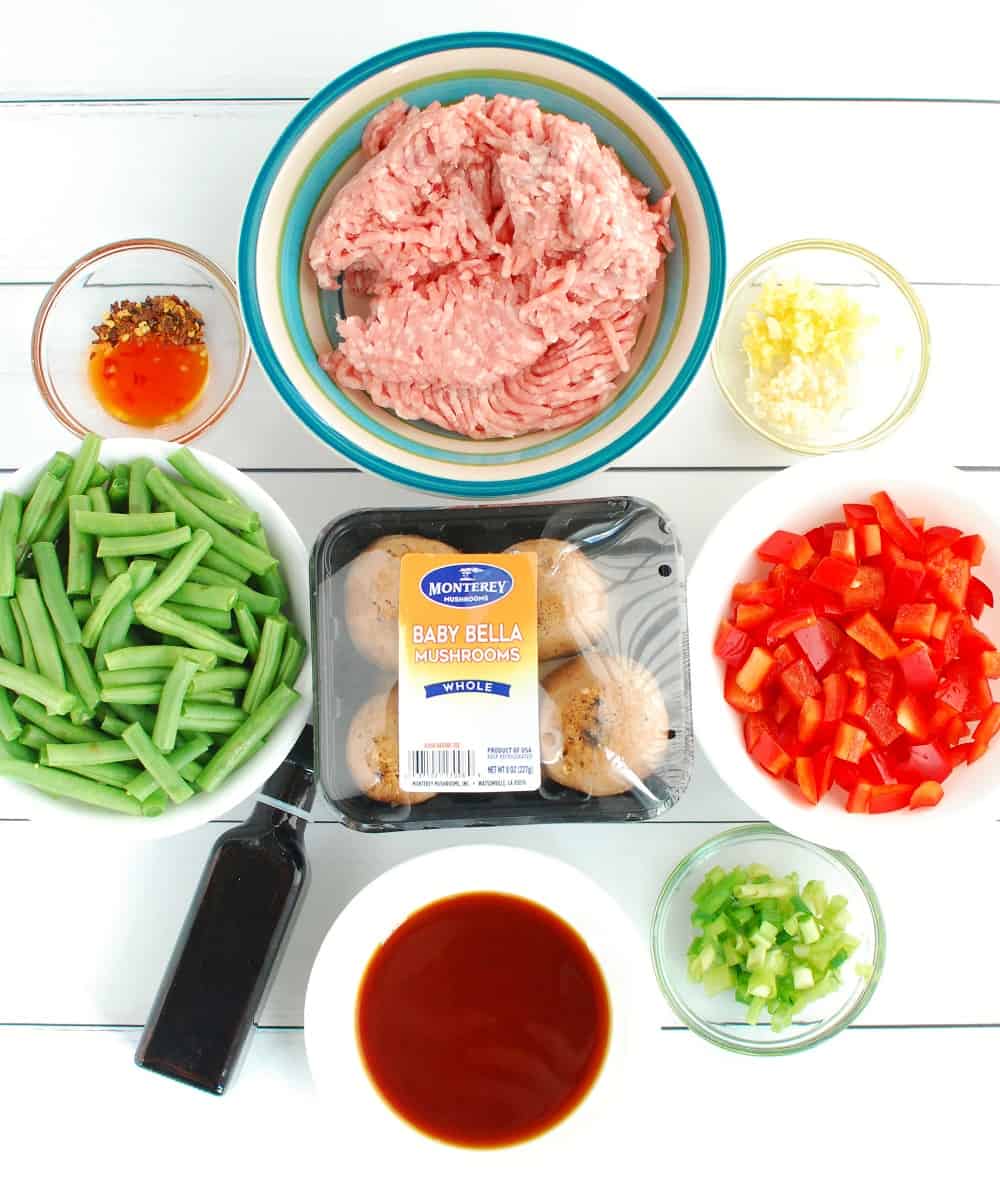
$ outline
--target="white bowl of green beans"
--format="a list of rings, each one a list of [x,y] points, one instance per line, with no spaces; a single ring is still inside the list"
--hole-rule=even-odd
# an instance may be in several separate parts
[[[218,818],[255,793],[280,764],[305,726],[311,706],[307,549],[290,521],[265,491],[239,471],[209,454],[161,441],[127,438],[104,441],[90,435],[75,454],[60,453],[17,471],[0,495],[0,809],[27,810],[31,817],[143,839],[172,835]]]

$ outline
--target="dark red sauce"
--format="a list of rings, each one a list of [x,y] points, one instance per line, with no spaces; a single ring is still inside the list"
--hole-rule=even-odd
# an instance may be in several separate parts
[[[578,933],[548,909],[516,896],[485,892],[452,896],[422,908],[405,921],[374,954],[362,979],[357,1002],[357,1029],[363,1059],[376,1088],[398,1114],[427,1135],[466,1147],[500,1147],[535,1137],[560,1121],[578,1105],[594,1083],[606,1053],[610,1027],[609,998],[599,966]]]

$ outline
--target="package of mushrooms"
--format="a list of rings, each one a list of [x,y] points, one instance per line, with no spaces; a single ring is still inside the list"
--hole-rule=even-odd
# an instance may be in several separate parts
[[[649,820],[661,815],[679,799],[691,777],[693,753],[683,558],[673,525],[657,508],[639,499],[625,497],[510,505],[355,511],[331,523],[318,538],[313,554],[317,769],[322,790],[348,826],[368,831],[544,822]]]

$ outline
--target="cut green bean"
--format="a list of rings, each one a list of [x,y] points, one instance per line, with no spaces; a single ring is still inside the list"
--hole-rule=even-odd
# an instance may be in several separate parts
[[[161,701],[163,685],[148,684],[141,686],[124,686],[102,687],[100,694],[102,702],[112,705],[125,704],[140,706],[157,706]]]
[[[110,763],[107,764],[67,766],[61,767],[68,771],[107,785],[113,786],[124,791],[128,784],[139,776],[140,770],[125,763]],[[50,745],[41,751],[40,758],[42,764],[51,764],[46,760]]]
[[[175,748],[181,711],[192,681],[197,671],[197,667],[194,663],[182,659],[176,663],[163,687],[152,738],[155,745],[164,753],[169,753]]]
[[[85,744],[50,744],[46,752],[47,763],[54,767],[99,765],[134,760],[137,756],[135,750],[123,740],[103,740]]]
[[[238,597],[235,585],[230,587],[220,586],[208,586],[188,581],[176,590],[170,600],[174,603],[220,611],[228,613],[234,607]]]
[[[168,600],[181,587],[185,584],[191,573],[209,550],[211,545],[211,537],[205,530],[197,529],[194,533],[189,543],[180,550],[162,572],[142,593],[137,600],[137,611],[141,613],[155,610]]]
[[[252,714],[261,704],[274,688],[281,662],[288,622],[282,617],[268,617],[265,621],[262,632],[260,648],[251,679],[245,690],[242,707],[248,714]]]
[[[235,589],[237,601],[243,601],[250,611],[256,615],[263,616],[279,614],[282,605],[277,596],[265,594],[233,579],[229,579],[218,572],[200,565],[191,573],[191,582],[196,583]]]
[[[223,526],[240,533],[255,531],[260,525],[260,516],[246,506],[217,498],[189,484],[182,483],[177,485],[182,494],[199,508],[203,512]]]
[[[100,462],[97,462],[91,476],[89,489],[97,487],[103,487],[110,477],[110,470]]]
[[[238,631],[241,639],[250,657],[256,660],[260,647],[260,631],[256,619],[244,602],[238,601],[234,609],[234,613]]]
[[[271,555],[237,536],[207,515],[194,505],[159,469],[155,468],[146,476],[150,490],[176,514],[181,522],[195,529],[202,528],[210,534],[215,550],[255,574],[263,574],[278,563]]]
[[[190,692],[193,698],[207,692],[218,690],[244,690],[251,678],[251,671],[241,667],[220,667],[197,674],[192,681]]]
[[[138,723],[151,735],[155,722],[155,712],[147,707],[130,704],[117,703],[110,705],[115,715],[125,721],[126,726],[133,723]]]
[[[174,802],[183,802],[193,794],[193,790],[156,746],[142,727],[137,723],[129,726],[123,734],[123,739],[132,747],[147,772],[151,774],[158,784]],[[133,789],[138,783],[139,778],[128,786]]]
[[[175,637],[191,647],[205,650],[215,654],[224,660],[242,664],[247,657],[247,650],[213,630],[201,624],[196,624],[175,613],[161,609],[138,614],[138,621],[151,630],[165,636]]]
[[[306,655],[306,645],[290,625],[287,635],[281,663],[277,677],[277,681],[293,689],[298,680]]]
[[[18,555],[18,537],[22,516],[22,501],[20,496],[12,492],[5,492],[0,503],[0,597],[9,597],[14,595],[15,578]]]
[[[218,705],[233,707],[239,706],[236,693],[231,690],[200,692],[197,697],[198,701]]]
[[[23,731],[23,726],[14,709],[8,692],[0,686],[0,738],[6,741],[16,741]]]
[[[131,721],[127,721],[122,719],[117,716],[108,714],[103,718],[101,725],[101,730],[113,738],[120,738],[121,734]]]
[[[6,661],[0,661],[0,686],[41,703],[50,715],[67,715],[73,707],[75,702],[74,696],[63,688],[55,685],[47,678],[40,674],[12,664]]]
[[[122,670],[103,670],[99,672],[98,677],[102,687],[131,686],[162,685],[170,674],[170,668],[134,668]]]
[[[25,695],[21,695],[14,701],[14,709],[17,714],[58,741],[76,744],[105,742],[108,738],[95,729],[74,725],[71,721],[60,716],[49,714],[42,704]]]
[[[58,637],[66,644],[80,644],[82,639],[80,626],[66,592],[61,568],[54,544],[45,540],[33,543],[32,553],[44,602]]]
[[[183,526],[167,532],[130,536],[103,537],[98,541],[97,557],[102,558],[149,556],[161,553],[176,551],[191,540],[192,534],[190,528]]]
[[[0,737],[0,759],[4,759],[29,762],[36,762],[36,753],[29,747],[24,745],[19,741],[6,741]]]
[[[238,582],[245,583],[252,577],[252,572],[237,564],[218,552],[214,549],[210,549],[205,555],[202,562],[203,566]]]
[[[123,670],[149,668],[169,670],[181,658],[195,662],[201,670],[215,669],[217,662],[216,654],[185,646],[151,645],[117,650],[107,654],[107,669],[117,672]]]
[[[26,747],[39,752],[43,750],[51,743],[58,743],[52,735],[33,725],[29,725],[23,730],[19,739],[19,743]]]
[[[161,610],[172,613],[189,621],[220,632],[230,631],[233,622],[232,613],[228,611],[220,611],[178,603],[172,601],[163,605]]]
[[[185,446],[168,455],[168,461],[189,484],[222,500],[241,506],[245,506],[239,496],[213,472],[202,463],[192,450]]]
[[[85,437],[77,454],[65,477],[65,481],[62,493],[41,530],[37,540],[55,542],[61,534],[67,523],[70,498],[84,494],[91,483],[91,478],[101,450],[101,440],[96,434],[90,433]]]
[[[141,514],[106,512],[93,510],[76,512],[73,517],[73,524],[80,531],[99,537],[130,537],[150,535],[173,531],[179,526],[174,512]]]
[[[55,797],[70,798],[91,805],[129,814],[141,814],[141,803],[118,789],[91,780],[80,775],[39,765],[0,758],[0,775],[35,788]],[[177,779],[186,787],[182,779]]]
[[[178,729],[183,732],[201,732],[214,734],[219,733],[229,735],[241,726],[249,717],[239,708],[193,701],[189,701],[183,706]]]
[[[90,591],[91,603],[95,605],[111,583],[105,568],[105,563],[95,558],[93,565],[93,579]]]
[[[133,588],[133,577],[127,572],[119,575],[112,580],[98,601],[91,616],[87,621],[82,631],[82,645],[90,650],[95,648],[107,620],[116,607],[131,596]]]
[[[81,625],[85,624],[94,610],[94,604],[88,599],[80,597],[73,599],[72,603],[73,611]]]
[[[21,663],[14,664],[23,664],[24,668],[30,672],[37,672],[37,663],[26,622],[17,599],[13,597],[10,601],[11,615],[15,622],[21,647]]]
[[[68,502],[69,520],[69,541],[67,571],[67,594],[78,596],[85,596],[90,594],[93,579],[94,561],[93,536],[80,530],[74,525],[73,514],[77,512],[92,512],[92,502],[87,494],[71,496]]]
[[[202,733],[196,733],[189,738],[178,742],[177,747],[167,755],[168,762],[179,772],[193,764],[213,746],[209,737]],[[158,783],[151,773],[147,771],[140,776],[130,788],[130,792],[137,798],[145,799],[158,788]]]
[[[152,461],[147,458],[138,458],[131,464],[128,503],[128,509],[131,514],[141,514],[150,513],[152,509],[151,496],[146,483],[146,476],[153,465]]]
[[[165,795],[162,791],[157,791],[150,797],[142,801],[142,813],[143,817],[157,817],[162,815],[165,811],[167,807],[167,799]]]
[[[43,600],[41,590],[36,579],[20,576],[16,583],[17,599],[26,624],[37,663],[38,672],[62,689],[67,689],[64,669],[54,628]]]
[[[127,464],[120,463],[113,465],[111,479],[108,489],[108,494],[112,506],[125,507],[129,496],[130,470]]]
[[[128,563],[124,559],[118,558],[109,558],[95,565],[95,585],[97,584],[98,570],[104,570],[109,580],[119,577],[126,571]],[[93,514],[111,514],[110,502],[106,491],[100,488],[90,488],[87,493],[91,501]],[[96,598],[94,589],[92,586],[92,598]]]
[[[290,595],[279,565],[275,559],[274,564],[259,577],[258,584],[262,591],[278,598],[279,602],[282,606],[288,602]],[[273,558],[264,528],[262,527],[256,530],[243,534],[243,539]]]
[[[133,597],[147,585],[152,577],[155,568],[152,562],[137,559],[129,565],[128,575],[132,583],[132,593],[117,605],[108,618],[101,632],[95,651],[95,664],[98,669],[106,669],[106,653],[126,646],[135,617],[133,603]]]
[[[39,536],[63,490],[64,480],[47,471],[42,474],[31,498],[24,509],[19,528],[16,552],[18,564],[24,559],[30,546]]]
[[[72,682],[87,713],[94,713],[99,703],[99,684],[95,669],[88,654],[81,645],[72,645],[60,644],[60,649],[68,676]]]
[[[296,704],[300,696],[290,688],[280,685],[262,702],[239,729],[232,734],[226,742],[207,763],[199,778],[199,789],[206,791],[214,790],[251,755],[258,749],[262,741],[281,721]]]
[[[13,614],[10,599],[0,596],[0,655],[17,665],[23,665],[23,657],[19,632]]]

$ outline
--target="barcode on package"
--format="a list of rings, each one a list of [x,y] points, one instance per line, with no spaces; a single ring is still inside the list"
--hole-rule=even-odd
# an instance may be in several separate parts
[[[409,773],[412,778],[432,782],[461,780],[471,777],[475,771],[475,753],[469,750],[443,749],[409,750],[408,757]]]

